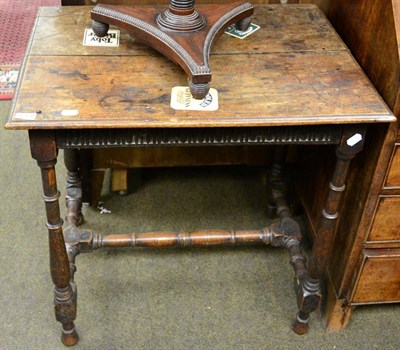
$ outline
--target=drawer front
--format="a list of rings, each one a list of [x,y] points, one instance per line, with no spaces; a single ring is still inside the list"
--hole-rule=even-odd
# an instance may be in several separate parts
[[[389,168],[387,177],[385,187],[400,187],[400,144],[396,144]]]
[[[377,211],[374,218],[368,239],[368,241],[399,241],[400,244],[400,196],[389,196],[387,197],[380,197]]]
[[[364,263],[358,281],[354,295],[352,299],[352,305],[361,304],[387,302],[400,302],[400,249],[364,249]]]

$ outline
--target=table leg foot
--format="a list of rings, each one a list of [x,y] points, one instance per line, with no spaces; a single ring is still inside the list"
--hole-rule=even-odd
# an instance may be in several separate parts
[[[210,84],[209,82],[205,83],[200,83],[196,84],[189,80],[189,85],[190,91],[194,99],[204,99],[207,95],[210,89]]]
[[[55,296],[54,300],[55,312],[56,319],[62,324],[62,331],[61,340],[64,345],[70,346],[74,345],[78,342],[79,338],[75,328],[74,322],[72,322],[76,319],[77,301],[77,295],[76,288],[74,283],[70,283],[67,287],[63,288],[55,287]]]
[[[62,330],[61,340],[62,342],[65,346],[72,346],[76,345],[79,341],[79,337],[77,331],[76,331],[74,323],[70,323],[72,324],[63,325]]]
[[[107,35],[109,28],[109,24],[100,22],[93,20],[91,25],[94,33],[95,33],[95,35],[99,37],[103,37]]]
[[[235,24],[236,29],[240,31],[246,31],[249,27],[251,23],[252,19],[252,16],[248,17],[247,17],[241,20]]]
[[[295,333],[299,335],[303,335],[307,333],[309,329],[309,313],[302,312],[300,311],[297,315],[293,325],[292,328]]]

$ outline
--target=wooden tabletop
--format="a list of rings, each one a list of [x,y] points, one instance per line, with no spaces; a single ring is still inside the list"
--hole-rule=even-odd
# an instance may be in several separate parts
[[[256,7],[253,22],[262,27],[256,32],[242,40],[223,34],[213,47],[210,62],[213,75],[212,85],[219,93],[219,109],[215,111],[185,111],[175,110],[170,107],[171,89],[175,86],[187,86],[186,74],[179,67],[153,50],[133,41],[126,32],[122,31],[119,47],[104,47],[82,46],[84,28],[90,28],[90,7],[41,8],[34,29],[27,55],[21,73],[11,113],[4,127],[10,129],[132,128],[189,127],[230,127],[367,123],[396,121],[394,117],[319,9],[313,5],[269,5]],[[63,111],[76,111],[78,115],[69,115]]]

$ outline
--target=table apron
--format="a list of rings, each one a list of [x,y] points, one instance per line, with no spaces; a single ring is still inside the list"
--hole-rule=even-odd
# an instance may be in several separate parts
[[[221,128],[147,128],[125,129],[68,129],[55,131],[57,147],[62,149],[75,148],[90,148],[129,147],[166,146],[179,146],[254,145],[266,145],[273,144],[277,145],[300,144],[325,145],[331,144],[335,145],[339,144],[346,126],[340,125],[314,125],[312,126],[291,126],[269,127],[243,127]]]

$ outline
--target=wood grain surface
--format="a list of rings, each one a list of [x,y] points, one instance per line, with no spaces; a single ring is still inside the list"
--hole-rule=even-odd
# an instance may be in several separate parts
[[[219,91],[219,110],[215,112],[176,111],[170,107],[170,94],[173,86],[187,85],[186,76],[180,68],[154,51],[137,44],[132,44],[130,37],[123,33],[119,48],[83,47],[82,40],[84,29],[89,26],[89,17],[78,14],[89,9],[79,7],[42,9],[32,41],[32,48],[26,62],[10,118],[5,128],[14,129],[84,128],[165,127],[210,127],[298,125],[388,122],[394,118],[343,44],[327,23],[321,11],[315,5],[269,6],[257,7],[254,22],[261,24],[261,29],[243,41],[224,34],[216,45],[210,59],[213,72],[212,86]],[[35,120],[24,120],[16,113],[36,113]],[[77,111],[77,116],[63,116],[65,110]]]
[[[360,275],[358,284],[353,297],[353,305],[360,304],[371,303],[400,302],[400,276],[399,272],[400,268],[400,249],[385,250],[373,249],[364,250],[364,261],[363,268]]]
[[[400,212],[400,196],[393,196],[391,197],[381,197],[378,203],[378,206],[371,229],[368,239],[368,241],[395,241],[400,242],[400,222],[399,218]]]
[[[393,187],[400,188],[400,143],[395,146],[395,147],[393,151],[393,155],[390,163],[387,177],[385,185],[385,187],[389,188]]]
[[[271,5],[255,7],[253,23],[259,24],[262,29],[243,40],[236,39],[224,34],[216,42],[211,54],[231,54],[247,52],[267,53],[276,52],[310,51],[321,50],[347,50],[342,42],[318,8],[314,5],[302,5],[282,6]],[[43,7],[40,11],[31,50],[29,55],[99,55],[103,56],[114,55],[122,55],[137,56],[157,54],[155,51],[142,44],[134,42],[126,31],[121,31],[121,43],[118,48],[106,47],[90,47],[82,45],[84,28],[90,28],[90,13],[91,7]],[[166,6],[160,6],[161,12]]]

